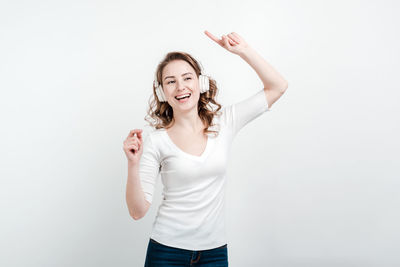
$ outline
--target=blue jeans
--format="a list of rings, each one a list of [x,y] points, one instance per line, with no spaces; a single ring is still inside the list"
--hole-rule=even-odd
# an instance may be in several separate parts
[[[184,267],[196,266],[207,267],[228,267],[228,257],[227,244],[217,248],[206,250],[195,251],[172,247],[164,245],[150,238],[148,245],[145,263],[145,267],[168,267],[172,266],[177,267],[177,266]]]

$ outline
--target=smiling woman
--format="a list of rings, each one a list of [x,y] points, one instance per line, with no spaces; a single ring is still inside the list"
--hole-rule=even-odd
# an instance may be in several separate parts
[[[206,32],[209,37],[228,50],[238,54],[254,68],[264,83],[264,88],[237,103],[222,107],[215,99],[218,89],[214,80],[203,73],[199,63],[189,54],[182,52],[169,52],[157,67],[153,87],[153,98],[146,119],[154,129],[143,142],[140,128],[132,131],[125,142],[124,150],[128,158],[127,202],[130,213],[135,220],[142,218],[147,212],[153,200],[153,195],[158,176],[161,175],[163,186],[163,199],[157,214],[148,243],[145,266],[187,266],[190,261],[190,266],[228,266],[228,249],[225,228],[225,201],[226,173],[231,146],[236,135],[244,126],[270,109],[271,105],[282,95],[287,85],[283,78],[256,53],[246,43],[239,35],[229,35],[220,40]]]
[[[187,114],[189,110],[196,110],[198,114],[197,126],[204,128],[204,134],[213,133],[217,135],[217,131],[211,130],[213,118],[222,107],[215,99],[218,90],[215,80],[208,76],[202,75],[202,68],[196,59],[187,53],[183,52],[169,52],[159,64],[156,71],[153,87],[153,94],[154,98],[150,105],[148,112],[145,119],[150,125],[156,129],[164,128],[167,129],[171,128],[176,122],[177,117],[182,117],[177,114]],[[181,97],[187,95],[186,99]]]

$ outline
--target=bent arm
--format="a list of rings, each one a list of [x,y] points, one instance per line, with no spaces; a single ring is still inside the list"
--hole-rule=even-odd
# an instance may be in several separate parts
[[[248,47],[246,50],[238,55],[247,62],[255,71],[259,77],[262,81],[264,86],[264,90],[268,104],[269,109],[275,101],[276,102],[285,91],[288,86],[288,82],[262,57],[252,48]]]

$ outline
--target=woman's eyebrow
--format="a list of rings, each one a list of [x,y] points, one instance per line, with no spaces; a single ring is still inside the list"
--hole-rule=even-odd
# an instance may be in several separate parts
[[[173,78],[176,76],[168,76],[163,79],[166,80],[168,78]],[[186,74],[192,74],[193,76],[193,73],[189,72],[185,73],[180,76],[188,75]]]

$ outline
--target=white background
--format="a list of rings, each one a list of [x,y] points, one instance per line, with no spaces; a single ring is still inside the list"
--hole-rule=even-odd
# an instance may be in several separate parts
[[[134,221],[129,215],[125,200],[127,166],[122,144],[130,130],[144,127],[154,72],[159,62],[168,51],[186,51],[200,61],[209,75],[216,79],[220,90],[217,100],[224,105],[239,101],[262,89],[262,83],[252,68],[239,57],[220,47],[203,33],[205,29],[218,36],[236,31],[286,78],[290,85],[286,92],[273,106],[271,110],[247,125],[235,139],[228,171],[227,223],[229,263],[231,267],[252,266],[296,267],[325,266],[400,266],[398,251],[400,245],[399,148],[399,73],[400,67],[399,4],[395,1],[73,1],[0,1],[0,112],[1,116],[0,265],[9,267],[20,266],[143,266],[148,239],[161,197],[161,182],[157,185],[155,199],[149,213],[142,220]]]

